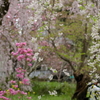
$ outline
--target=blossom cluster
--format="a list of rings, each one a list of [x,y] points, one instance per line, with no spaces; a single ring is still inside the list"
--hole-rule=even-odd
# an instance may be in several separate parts
[[[92,29],[91,38],[92,36],[92,45],[89,49],[91,56],[90,54],[90,59],[88,61],[88,67],[89,65],[92,69],[93,70],[89,72],[91,73],[89,73],[91,77],[92,77],[94,74],[96,79],[100,76],[96,73],[95,72],[97,71],[97,67],[100,67],[100,64],[98,64],[100,61],[100,36],[98,32],[98,31],[100,28],[99,29],[100,26],[99,21],[100,23],[100,19],[98,19],[93,26]]]
[[[9,94],[10,95],[17,95],[18,94],[27,95],[27,93],[23,91],[19,90],[16,90],[12,88],[7,89],[9,90],[4,91],[0,91],[0,99],[6,100],[10,100],[12,99],[8,98],[4,96]]]
[[[0,98],[4,100],[12,100],[4,96],[7,95],[15,95],[19,94],[23,95],[27,95],[27,92],[25,92],[22,90],[20,90],[21,86],[25,86],[23,85],[28,86],[30,85],[30,80],[27,78],[25,78],[25,74],[26,70],[25,70],[20,67],[16,68],[15,72],[16,70],[16,76],[15,77],[21,80],[10,80],[9,83],[11,87],[4,91],[0,91]],[[25,98],[30,99],[32,98],[27,96],[27,97]]]
[[[20,67],[18,67],[17,69],[16,67],[16,72],[17,72],[16,76],[18,79],[19,77],[21,81],[18,83],[25,85],[30,85],[30,80],[27,78],[25,78],[25,74],[26,70],[25,70]],[[16,81],[11,80],[10,82],[14,83]]]
[[[12,52],[12,55],[17,58],[18,61],[22,61],[23,60],[29,63],[26,63],[29,65],[27,66],[32,66],[31,62],[34,60],[33,57],[34,53],[33,55],[33,50],[29,48],[23,48],[26,46],[26,42],[22,42],[20,43],[16,43],[17,48],[18,48],[17,52]]]
[[[50,92],[52,91],[48,91],[50,95],[55,96],[57,96],[57,91],[53,90],[55,91]]]
[[[25,70],[20,67],[16,68],[16,73],[17,71],[16,77],[20,78],[21,79],[25,78],[24,77],[24,73],[25,75],[26,70]]]

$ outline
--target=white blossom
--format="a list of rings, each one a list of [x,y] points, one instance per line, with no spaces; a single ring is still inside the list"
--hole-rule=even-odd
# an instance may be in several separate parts
[[[38,99],[40,100],[41,99],[41,95],[37,97],[39,98]]]
[[[31,41],[34,42],[38,41],[37,40],[37,38],[33,37],[32,37]]]
[[[39,62],[43,61],[43,58],[39,57],[38,60]]]
[[[49,76],[49,80],[52,80],[53,79],[53,75],[52,74]]]
[[[100,35],[99,35],[98,30],[100,29],[100,24],[99,23],[100,23],[100,19],[98,18],[98,20],[95,23],[92,28],[91,38],[92,37],[92,46],[89,48],[90,54],[91,54],[90,59],[88,60],[88,64],[92,69],[89,74],[92,77],[93,76],[93,78],[96,78],[96,79],[99,78],[100,76],[96,73],[94,77],[93,74],[97,71],[97,68],[95,66],[100,66],[98,63],[98,62],[100,62]],[[97,17],[97,16],[96,16]],[[98,17],[99,17],[99,16]]]
[[[50,95],[55,96],[57,96],[57,91],[53,90],[55,91],[50,92],[52,91],[48,91]]]
[[[39,54],[38,52],[34,54],[33,59],[36,59],[37,61]]]
[[[49,69],[54,73],[57,73],[57,70],[52,68]]]

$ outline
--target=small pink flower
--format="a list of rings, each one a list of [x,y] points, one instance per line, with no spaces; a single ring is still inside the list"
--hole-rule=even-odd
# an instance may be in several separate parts
[[[0,99],[5,100],[10,100],[10,99],[3,96],[0,96]]]
[[[13,56],[17,56],[18,54],[18,52],[13,52],[11,53]]]
[[[18,88],[18,85],[14,85],[15,88]]]
[[[27,93],[23,91],[20,91],[21,94],[27,95]]]
[[[16,81],[11,80],[10,83],[16,83]]]
[[[18,74],[15,76],[22,79],[23,77],[24,79],[24,75]]]
[[[20,61],[25,58],[25,55],[19,55],[17,58],[18,61]]]
[[[16,46],[21,48],[26,45],[26,42],[21,42],[23,43],[16,43]]]
[[[30,54],[33,50],[29,48],[27,48],[27,52],[30,52]]]
[[[31,59],[35,61],[36,61],[36,58]]]
[[[24,54],[24,49],[22,48],[18,48],[18,53],[20,54]]]
[[[32,56],[32,54],[30,53],[25,54],[28,56]]]
[[[28,66],[32,66],[31,62],[29,65],[28,63]]]
[[[24,78],[22,81],[23,84],[28,85],[29,85],[30,81],[28,80],[30,79]]]
[[[20,99],[22,97],[17,97]]]
[[[22,42],[21,44],[25,46],[26,44],[26,42]]]
[[[19,46],[20,44],[21,43],[16,43],[16,46]]]
[[[5,94],[7,92],[5,91],[0,91],[0,96]]]
[[[14,95],[18,94],[18,91],[15,90],[11,88],[9,88],[9,90],[10,94]]]
[[[33,61],[29,58],[28,58],[25,60],[30,62]]]
[[[27,99],[32,99],[32,97],[27,97]]]

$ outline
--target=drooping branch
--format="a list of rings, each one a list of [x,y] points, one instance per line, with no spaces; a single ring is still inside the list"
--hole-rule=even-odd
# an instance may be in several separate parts
[[[76,71],[73,65],[72,66],[72,62],[68,59],[60,54],[57,49],[53,40],[52,41],[52,45],[54,48],[56,54],[62,59],[67,62],[68,62],[68,63],[74,72]]]

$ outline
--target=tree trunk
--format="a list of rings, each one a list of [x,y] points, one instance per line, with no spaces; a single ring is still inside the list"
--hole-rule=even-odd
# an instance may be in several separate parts
[[[2,19],[7,12],[9,8],[9,0],[1,0],[0,3],[0,25],[2,25]]]
[[[74,73],[74,75],[76,82],[76,89],[74,94],[73,95],[72,100],[74,99],[81,100],[85,100],[86,95],[87,91],[87,83],[90,82],[90,78],[88,74],[84,73],[85,74],[81,73],[79,73],[78,71]]]

